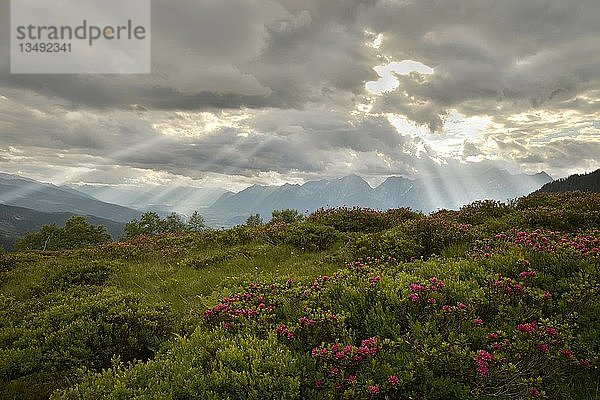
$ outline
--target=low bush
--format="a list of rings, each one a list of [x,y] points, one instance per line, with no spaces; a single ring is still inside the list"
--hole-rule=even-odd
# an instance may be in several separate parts
[[[188,338],[180,338],[173,343],[154,360],[146,363],[135,363],[110,369],[101,374],[90,375],[84,382],[52,397],[53,400],[95,400],[100,398],[155,399],[196,399],[200,400],[241,399],[299,399],[300,385],[300,377],[306,372],[301,369],[301,364],[285,346],[277,341],[273,334],[261,339],[249,334],[231,336],[222,331],[206,332],[198,330]]]
[[[283,235],[283,242],[294,246],[302,250],[309,251],[321,251],[331,248],[342,236],[338,231],[328,226],[324,226],[308,222],[297,223],[286,226]]]
[[[390,228],[396,222],[384,212],[370,209],[354,207],[356,208],[345,208],[323,209],[318,210],[308,216],[308,221],[317,224],[331,227],[340,232],[375,232]]]
[[[351,253],[355,259],[365,259],[369,257],[402,261],[409,261],[410,259],[418,257],[423,254],[423,247],[409,236],[402,228],[395,228],[386,231],[362,235],[348,245]]]
[[[73,382],[78,369],[83,367],[97,371],[110,367],[113,356],[117,356],[126,361],[137,359],[148,360],[172,332],[173,317],[166,305],[145,305],[139,297],[122,293],[113,289],[75,287],[69,290],[50,294],[25,303],[12,302],[10,318],[5,315],[0,330],[0,398],[42,399],[48,397],[52,389]]]

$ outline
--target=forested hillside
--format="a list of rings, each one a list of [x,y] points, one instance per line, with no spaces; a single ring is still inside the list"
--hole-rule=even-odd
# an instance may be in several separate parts
[[[599,193],[600,191],[600,169],[587,174],[577,174],[545,184],[538,192],[558,192],[579,191],[583,191]]]

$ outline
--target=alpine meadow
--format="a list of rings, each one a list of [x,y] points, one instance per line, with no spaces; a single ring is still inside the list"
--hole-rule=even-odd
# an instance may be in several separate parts
[[[600,400],[600,0],[0,0],[0,400]]]

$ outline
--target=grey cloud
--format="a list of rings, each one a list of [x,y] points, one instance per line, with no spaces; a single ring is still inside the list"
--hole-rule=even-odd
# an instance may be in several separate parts
[[[483,133],[480,141],[464,143],[462,158],[482,154],[485,147],[478,144],[488,139],[498,142],[499,156],[522,165],[566,170],[568,162],[581,166],[598,161],[597,143],[581,137],[539,144],[534,139],[557,131],[562,139],[568,127],[599,119],[600,79],[600,24],[600,2],[593,0],[402,0],[209,0],[153,1],[153,74],[146,76],[9,75],[8,70],[9,1],[0,0],[0,94],[9,98],[0,102],[0,147],[15,146],[36,154],[49,166],[66,166],[70,162],[95,165],[100,169],[116,165],[199,177],[211,172],[251,177],[270,172],[316,177],[353,171],[369,175],[410,173],[429,164],[414,158],[415,147],[424,148],[428,156],[437,156],[425,140],[399,135],[379,113],[399,113],[435,132],[441,132],[451,109],[467,115],[489,115],[498,127]],[[172,111],[237,110],[251,114],[245,129],[221,128],[200,137],[180,138],[163,135],[153,124],[171,114],[174,126],[178,122]],[[434,75],[395,75],[401,84],[397,90],[377,97],[371,114],[350,115],[358,103],[366,102],[365,82],[379,79],[372,66],[407,59],[419,61],[435,69]],[[550,122],[534,112],[548,110],[566,115],[562,120]],[[379,51],[364,44],[380,32],[385,36]],[[510,119],[516,113],[531,113],[529,121]],[[72,158],[56,159],[56,152],[70,152]]]

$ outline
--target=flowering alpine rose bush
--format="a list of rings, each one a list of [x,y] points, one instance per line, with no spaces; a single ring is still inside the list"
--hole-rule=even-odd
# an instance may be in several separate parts
[[[572,231],[580,229],[591,229],[600,227],[600,193],[569,192],[568,193],[536,194],[518,199],[514,208],[522,214],[523,222],[530,228],[542,228],[558,230]]]
[[[598,395],[598,319],[584,310],[598,311],[597,260],[576,252],[582,261],[572,266],[572,274],[560,285],[549,286],[539,262],[528,257],[531,249],[516,247],[519,253],[497,254],[474,260],[446,260],[438,258],[407,263],[375,258],[351,263],[333,275],[306,281],[289,280],[275,283],[251,283],[241,292],[227,296],[202,312],[200,325],[190,339],[182,339],[174,346],[164,348],[153,361],[116,366],[102,374],[88,376],[83,383],[60,394],[55,398],[96,398],[118,392],[129,398],[139,396],[202,398],[362,398],[517,399],[540,398],[593,398]],[[586,281],[578,274],[585,273]]]
[[[11,346],[0,363],[0,397],[15,398],[10,386],[30,387],[43,371],[37,361],[41,354],[36,343],[44,343],[44,356],[69,361],[69,389],[53,392],[54,399],[135,398],[244,399],[600,399],[598,363],[600,329],[599,234],[600,198],[595,194],[536,194],[509,204],[486,201],[474,203],[456,211],[445,210],[426,216],[404,209],[385,211],[358,209],[319,210],[300,222],[271,224],[227,230],[141,239],[102,247],[93,257],[105,252],[114,263],[55,270],[40,282],[29,304],[34,306],[51,288],[116,285],[115,274],[158,254],[165,257],[161,275],[178,272],[227,274],[222,286],[200,293],[186,291],[186,296],[196,296],[192,313],[171,324],[159,318],[160,310],[138,306],[143,312],[133,318],[124,311],[117,314],[130,326],[141,321],[142,334],[120,343],[120,324],[102,347],[93,340],[102,331],[113,304],[81,325],[80,318],[66,319],[53,314],[52,321],[67,321],[49,329],[50,336],[36,324],[16,325],[20,314],[17,297],[0,296],[0,346]],[[233,268],[221,259],[233,260],[242,251],[242,265],[253,268],[244,275],[233,277]],[[321,276],[280,273],[278,267],[290,261],[296,270],[305,266]],[[0,269],[6,283],[27,263],[21,259]],[[278,256],[269,274],[255,273],[266,254]],[[62,332],[79,332],[77,346],[63,346],[61,341],[73,341]],[[318,270],[325,263],[338,265],[338,269]],[[83,357],[77,353],[90,347],[95,350]],[[202,261],[202,268],[180,260]],[[170,334],[179,324],[186,328]],[[154,326],[161,326],[156,341]],[[95,312],[95,302],[85,305]]]
[[[397,225],[408,220],[423,218],[423,215],[406,208],[395,209],[391,209],[385,212],[366,208],[355,207],[351,208],[343,207],[339,208],[325,209],[320,209],[311,214],[307,219],[315,224],[329,226],[341,232],[375,232],[385,230]]]

